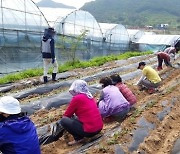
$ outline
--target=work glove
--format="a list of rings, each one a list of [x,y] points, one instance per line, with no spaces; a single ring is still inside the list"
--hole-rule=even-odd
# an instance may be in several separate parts
[[[64,128],[57,122],[55,123],[51,123],[50,126],[50,131],[45,134],[41,135],[39,138],[39,144],[42,145],[48,144],[52,142],[56,141],[61,137],[62,137],[64,132]]]
[[[174,54],[170,54],[170,59],[174,61],[175,61],[175,55]]]
[[[51,128],[51,132],[52,136],[54,136],[55,141],[57,139],[63,135],[64,129],[61,125],[62,124],[60,124],[57,122],[55,123],[50,126]]]
[[[174,56],[174,62],[176,60],[176,56]]]
[[[137,83],[132,84],[135,86],[136,86],[139,84]]]
[[[54,60],[56,59],[52,58],[52,64],[56,61]]]

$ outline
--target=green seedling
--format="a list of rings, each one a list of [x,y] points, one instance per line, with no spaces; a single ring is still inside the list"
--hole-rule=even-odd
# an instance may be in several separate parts
[[[152,54],[152,52],[136,52],[131,51],[116,55],[112,55],[97,57],[95,57],[88,61],[81,61],[76,59],[73,61],[68,61],[64,63],[65,64],[59,66],[58,70],[59,73],[71,70],[77,68],[85,68],[95,66],[99,66],[104,64],[104,63],[116,60],[125,59],[132,57],[144,55]],[[42,76],[43,74],[43,69],[41,68],[38,68],[34,69],[29,69],[16,73],[9,74],[4,76],[0,78],[0,84],[2,84],[14,82],[19,80],[24,79],[31,77]],[[51,74],[52,70],[52,68],[50,71]]]
[[[103,146],[100,146],[99,148],[99,152],[107,153],[107,148]]]
[[[144,110],[145,109],[139,108],[138,108],[133,112],[132,117],[135,117],[133,118],[140,116]]]
[[[151,108],[158,102],[155,101],[151,101],[147,103],[145,107],[147,110],[147,108]]]

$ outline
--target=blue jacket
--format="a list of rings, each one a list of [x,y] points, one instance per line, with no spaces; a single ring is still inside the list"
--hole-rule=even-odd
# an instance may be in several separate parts
[[[55,57],[55,53],[54,49],[55,51],[54,47],[55,45],[53,37],[52,37],[48,35],[44,36],[43,35],[43,39],[41,43],[42,53],[42,57],[45,58],[50,58],[54,59]]]
[[[29,118],[25,116],[20,117],[16,115],[15,115],[8,117],[5,121],[1,122],[0,123],[0,151],[4,154],[40,154],[40,148],[35,126]]]

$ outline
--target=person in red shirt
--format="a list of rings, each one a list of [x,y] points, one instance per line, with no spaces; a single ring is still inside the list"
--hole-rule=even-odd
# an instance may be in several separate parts
[[[127,86],[128,85],[126,85],[122,82],[122,78],[117,74],[114,74],[110,76],[111,79],[114,85],[118,87],[120,91],[126,99],[130,104],[131,106],[137,102],[136,97],[133,93]]]
[[[73,97],[61,120],[60,119],[60,123],[64,129],[68,131],[74,138],[74,141],[68,143],[68,145],[74,145],[74,144],[82,142],[84,137],[92,137],[99,133],[102,129],[103,127],[103,123],[102,118],[99,111],[97,107],[97,104],[91,93],[89,92],[87,84],[84,80],[75,80],[72,84],[69,90],[69,91],[73,96]],[[74,114],[78,118],[73,118]]]
[[[158,52],[157,55],[158,61],[158,65],[157,70],[159,71],[163,69],[162,66],[163,60],[165,64],[167,66],[168,66],[172,67],[172,65],[170,61],[170,57],[168,53],[164,52]]]

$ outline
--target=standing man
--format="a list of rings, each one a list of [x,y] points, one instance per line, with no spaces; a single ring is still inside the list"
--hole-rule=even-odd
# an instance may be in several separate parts
[[[150,94],[155,92],[155,88],[159,87],[159,86],[161,82],[161,78],[159,76],[157,71],[155,70],[150,66],[146,66],[146,63],[144,62],[140,62],[138,68],[139,69],[143,70],[142,71],[142,75],[138,82],[135,84],[138,85],[141,89],[145,88],[149,90],[148,91]]]
[[[21,108],[18,100],[14,98],[11,96],[5,96],[0,98],[0,153],[7,154],[40,154],[40,148],[37,134],[35,125],[33,123],[25,114],[21,112]]]
[[[47,76],[49,67],[52,62],[53,67],[52,80],[55,81],[56,79],[56,75],[58,71],[58,65],[57,61],[55,57],[55,53],[54,49],[55,47],[54,38],[53,38],[55,34],[54,28],[47,28],[49,29],[45,29],[44,35],[42,41],[42,55],[43,61],[44,73],[43,80],[44,78],[44,83],[47,83],[48,81]]]

